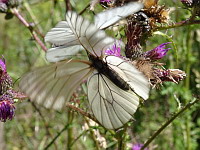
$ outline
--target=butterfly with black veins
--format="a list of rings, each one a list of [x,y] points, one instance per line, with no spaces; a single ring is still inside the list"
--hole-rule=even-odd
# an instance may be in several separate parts
[[[89,103],[92,113],[101,125],[108,129],[116,129],[120,128],[130,120],[138,107],[140,97],[146,100],[149,95],[149,83],[147,78],[129,62],[122,59],[122,58],[114,56],[106,56],[104,51],[115,43],[116,40],[106,35],[104,31],[100,30],[93,24],[79,16],[74,12],[69,11],[66,15],[66,21],[58,24],[56,28],[54,28],[48,32],[45,38],[48,41],[56,45],[65,45],[67,49],[76,45],[81,45],[86,51],[88,55],[89,61],[85,60],[69,60],[59,61],[63,60],[62,46],[52,52],[50,48],[47,52],[46,58],[56,63],[36,69],[24,75],[20,81],[19,86],[22,91],[33,101],[48,108],[53,108],[59,110],[66,107],[65,103],[70,100],[71,96],[76,88],[87,78],[88,98]],[[51,58],[48,54],[50,50],[51,54]]]

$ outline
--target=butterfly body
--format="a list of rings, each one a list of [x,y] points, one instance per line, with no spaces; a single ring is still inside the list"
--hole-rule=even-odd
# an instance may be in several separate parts
[[[102,74],[106,76],[109,79],[116,85],[122,89],[125,90],[129,90],[130,88],[128,84],[120,77],[118,73],[111,68],[109,67],[108,63],[104,61],[98,57],[96,57],[92,55],[88,55],[89,58],[92,64],[92,68],[93,66],[98,72],[98,74]],[[108,57],[110,56],[105,56]]]

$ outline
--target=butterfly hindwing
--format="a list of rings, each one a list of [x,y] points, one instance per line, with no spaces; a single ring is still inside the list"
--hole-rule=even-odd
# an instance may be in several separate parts
[[[100,74],[96,71],[94,71],[92,76],[88,78],[88,98],[90,106],[94,115],[97,119],[105,128],[110,129],[116,129],[121,127],[131,119],[133,114],[134,114],[139,104],[139,97],[133,92],[131,90],[127,91],[123,90],[117,86],[109,79],[104,75]]]
[[[150,85],[148,79],[145,77],[143,73],[138,70],[134,65],[129,63],[130,62],[125,61],[122,59],[118,57],[112,56],[107,56],[105,59],[105,60],[112,69],[116,71],[119,75],[120,76],[127,82],[135,93],[141,97],[146,100],[149,96]]]

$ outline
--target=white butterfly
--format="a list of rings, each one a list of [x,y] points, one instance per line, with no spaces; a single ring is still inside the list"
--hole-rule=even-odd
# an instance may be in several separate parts
[[[66,15],[66,21],[61,22],[54,28],[48,32],[45,38],[48,41],[56,45],[63,45],[68,49],[73,50],[74,45],[80,45],[88,52],[89,61],[77,60],[68,60],[62,61],[64,52],[63,46],[59,46],[56,50],[52,49],[47,51],[47,60],[54,61],[52,62],[61,61],[51,65],[39,68],[28,73],[23,76],[19,84],[19,86],[23,92],[29,96],[31,100],[35,101],[39,104],[41,104],[48,108],[60,109],[66,106],[65,105],[66,101],[69,101],[73,92],[80,84],[83,80],[87,79],[88,95],[89,104],[94,115],[101,125],[108,129],[117,129],[121,127],[131,119],[139,104],[139,96],[147,100],[149,93],[149,83],[146,77],[130,63],[116,56],[105,56],[105,51],[109,46],[114,44],[115,40],[112,38],[107,36],[104,31],[99,30],[94,24],[91,24],[80,16],[73,12],[68,11]]]

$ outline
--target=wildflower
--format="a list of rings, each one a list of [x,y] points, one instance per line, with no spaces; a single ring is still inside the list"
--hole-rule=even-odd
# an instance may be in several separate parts
[[[165,5],[158,5],[158,0],[144,0],[144,8],[143,12],[147,15],[149,19],[149,23],[151,27],[152,28],[156,27],[156,24],[159,23],[167,23],[169,19],[169,9],[166,8]]]
[[[6,67],[4,58],[2,59],[0,59],[0,71],[3,73],[1,74],[6,73]]]
[[[165,49],[165,46],[170,43],[172,42],[166,42],[168,43],[164,43],[151,50],[144,53],[144,57],[147,58],[149,58],[154,61],[157,60],[161,59],[165,56],[169,49],[172,49],[170,48]]]
[[[134,14],[127,19],[127,25],[126,30],[127,42],[125,48],[125,54],[127,58],[133,59],[138,58],[142,55],[141,44],[142,43],[144,38],[143,37],[150,29],[149,27],[148,18],[144,13],[140,12]]]
[[[111,49],[107,49],[105,52],[106,55],[112,55],[118,57],[122,57],[120,53],[121,51],[120,44],[117,45],[116,42],[112,47]]]
[[[140,12],[134,14],[127,18],[127,25],[126,29],[127,43],[125,48],[125,52],[126,56],[127,57],[133,60],[135,60],[141,57],[142,57],[142,50],[141,43],[145,43],[148,38],[148,37],[152,36],[152,30],[156,28],[158,24],[167,23],[168,23],[169,19],[169,9],[166,9],[164,5],[160,6],[159,4],[158,6],[158,0],[145,0],[143,1],[144,7]]]
[[[143,144],[137,143],[139,144],[135,144],[132,146],[132,150],[140,150],[143,146]],[[148,150],[146,147],[144,150]]]
[[[14,103],[10,96],[8,95],[4,95],[0,97],[0,121],[5,122],[7,121],[5,120],[12,120],[14,116],[15,105],[14,107],[13,103]]]
[[[3,57],[1,60],[0,58],[0,121],[5,122],[7,121],[5,120],[12,120],[12,119],[14,116],[15,106],[13,105],[14,103],[14,99],[21,99],[27,97],[22,93],[14,91],[12,85],[13,85],[12,80],[10,76],[7,72],[5,60]]]
[[[162,82],[166,81],[170,81],[178,84],[179,81],[183,80],[186,76],[185,72],[181,70],[177,69],[168,69],[166,70],[158,69],[154,71],[155,74],[158,78],[159,76],[159,78]]]
[[[106,140],[101,134],[99,130],[100,129],[92,129],[93,132],[97,142],[98,142],[101,148],[106,149],[107,148],[107,144]],[[83,130],[85,131],[91,129],[91,127],[97,126],[99,124],[90,119],[87,119],[87,123],[85,123],[82,127]],[[84,138],[86,138],[85,136]]]
[[[113,0],[100,0],[100,2],[111,2]]]
[[[11,14],[10,13],[8,9],[10,8],[17,7],[21,1],[22,0],[0,0],[0,12],[5,13]]]
[[[12,80],[9,74],[7,73],[6,68],[5,60],[4,59],[0,59],[0,94],[3,95],[6,91],[12,87]]]

